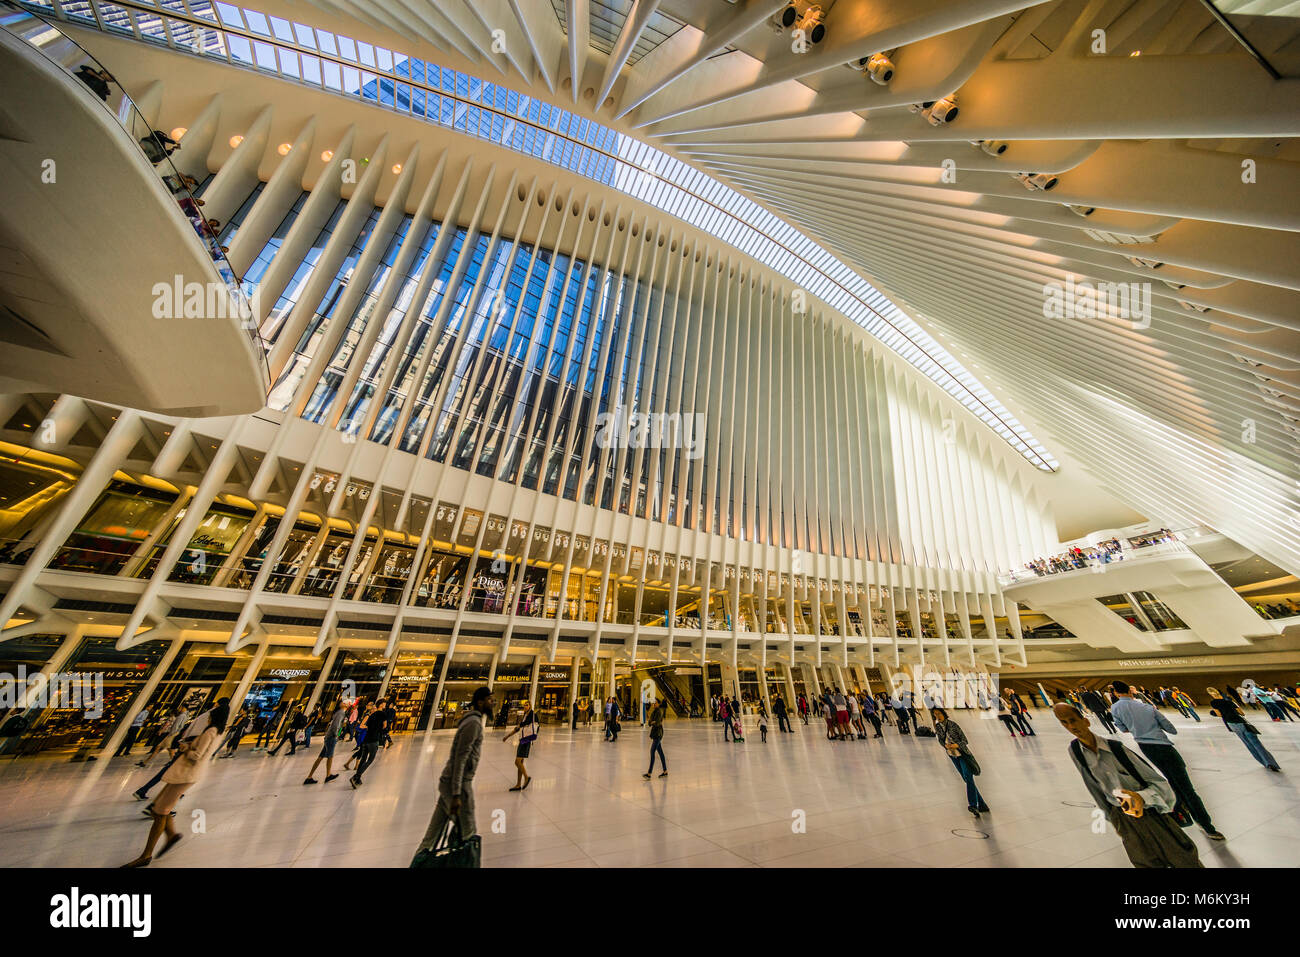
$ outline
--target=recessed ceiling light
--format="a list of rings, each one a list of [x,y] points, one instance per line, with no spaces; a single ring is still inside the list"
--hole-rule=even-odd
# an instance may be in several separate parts
[[[331,160],[334,154],[332,150],[326,150],[321,153],[321,160],[327,163]]]
[[[229,139],[229,145],[233,148],[237,148],[243,141],[242,135],[236,134]]]
[[[288,142],[280,144],[277,148],[277,152],[282,156],[287,156],[293,146]]]

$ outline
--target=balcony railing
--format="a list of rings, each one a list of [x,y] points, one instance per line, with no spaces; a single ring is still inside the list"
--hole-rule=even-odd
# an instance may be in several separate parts
[[[0,26],[77,80],[90,96],[102,102],[104,108],[117,122],[154,169],[205,246],[236,307],[235,314],[244,318],[240,325],[254,346],[259,360],[265,364],[265,348],[251,304],[218,239],[217,230],[202,213],[203,202],[191,190],[198,185],[194,178],[180,172],[171,161],[170,154],[181,147],[165,133],[153,129],[132,99],[120,86],[105,66],[51,21],[19,6],[10,0],[0,0]]]

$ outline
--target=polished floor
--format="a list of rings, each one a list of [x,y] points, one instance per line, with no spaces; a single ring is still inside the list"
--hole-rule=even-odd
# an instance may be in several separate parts
[[[984,768],[978,783],[993,811],[976,822],[966,811],[963,785],[935,740],[900,736],[890,727],[882,740],[828,742],[814,725],[761,742],[755,729],[742,744],[723,743],[720,724],[670,721],[665,741],[670,777],[643,781],[648,743],[643,730],[629,723],[617,743],[606,743],[595,725],[575,731],[546,725],[528,763],[533,779],[526,792],[512,794],[514,745],[488,735],[475,785],[485,867],[551,866],[794,867],[828,866],[1128,867],[1114,833],[1094,834],[1088,795],[1066,754],[1067,736],[1047,711],[1037,711],[1037,737],[1011,739],[999,723],[967,714],[959,717]],[[207,778],[181,804],[177,820],[188,837],[153,868],[209,866],[308,867],[405,866],[426,825],[452,732],[402,737],[376,761],[361,790],[350,789],[344,776],[328,785],[301,786],[316,752],[268,757],[244,745],[234,759],[214,761]],[[129,758],[88,764],[41,758],[0,759],[0,866],[116,866],[138,855],[148,827],[130,791],[149,778]],[[1208,867],[1295,866],[1300,863],[1300,723],[1275,724],[1253,715],[1284,774],[1262,769],[1217,719],[1194,722],[1169,712],[1194,781],[1228,842],[1213,845],[1194,827],[1191,833]]]

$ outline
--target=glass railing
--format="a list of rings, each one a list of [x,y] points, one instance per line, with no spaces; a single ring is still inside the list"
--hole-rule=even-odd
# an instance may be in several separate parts
[[[181,146],[165,132],[153,129],[134,102],[103,64],[50,21],[27,10],[8,0],[0,0],[0,25],[81,83],[88,95],[101,101],[106,111],[112,115],[155,170],[205,247],[232,300],[231,314],[240,318],[240,325],[254,346],[256,355],[265,368],[265,350],[252,305],[218,238],[220,224],[206,217],[202,211],[203,201],[192,192],[199,182],[175,168],[169,156]]]
[[[1162,531],[1126,539],[1112,539],[1092,546],[1033,560],[1020,569],[1011,570],[996,577],[1002,587],[1042,578],[1085,571],[1100,572],[1109,564],[1160,553],[1187,550],[1183,532]]]

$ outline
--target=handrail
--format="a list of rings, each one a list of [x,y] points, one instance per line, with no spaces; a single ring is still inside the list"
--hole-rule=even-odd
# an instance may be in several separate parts
[[[180,172],[170,159],[170,151],[180,146],[168,136],[152,129],[137,105],[100,61],[54,23],[11,0],[0,0],[0,26],[71,76],[89,94],[95,95],[128,135],[139,151],[155,170],[211,256],[215,269],[225,284],[241,319],[240,326],[248,335],[258,358],[266,370],[269,389],[269,366],[266,360],[267,348],[258,328],[258,319],[235,271],[227,258],[215,232],[201,212],[202,201],[191,191],[192,178]],[[67,45],[63,55],[55,54],[57,44]]]

